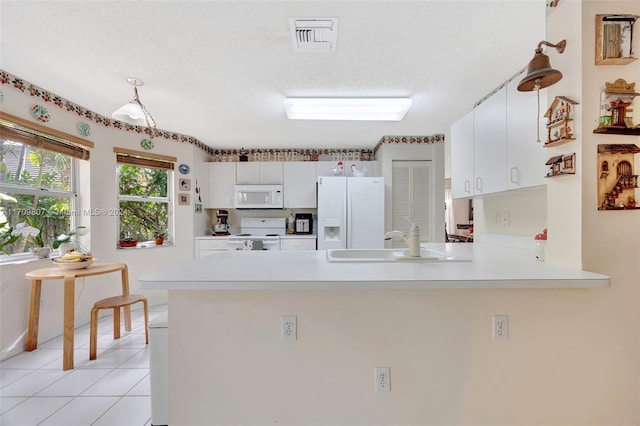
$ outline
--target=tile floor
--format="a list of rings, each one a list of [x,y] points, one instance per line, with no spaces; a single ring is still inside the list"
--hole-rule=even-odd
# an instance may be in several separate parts
[[[140,426],[151,425],[149,370],[149,348],[144,339],[144,320],[142,310],[135,310],[135,305],[132,314],[132,331],[127,333],[122,325],[120,340],[113,340],[113,324],[111,316],[101,318],[98,327],[98,351],[96,360],[89,362],[89,325],[77,328],[75,334],[74,369],[62,371],[62,336],[40,344],[33,352],[24,352],[0,363],[0,426],[56,425],[65,426],[113,425],[124,426]],[[149,307],[149,320],[167,309],[167,305]]]

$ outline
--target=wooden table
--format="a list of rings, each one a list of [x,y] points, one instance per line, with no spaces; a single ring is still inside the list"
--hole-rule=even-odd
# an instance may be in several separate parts
[[[95,263],[86,269],[66,270],[59,267],[54,267],[35,270],[25,273],[26,278],[32,280],[31,297],[30,301],[27,344],[27,351],[31,351],[37,348],[37,342],[42,280],[64,279],[63,354],[63,370],[73,369],[74,365],[75,293],[75,279],[121,271],[122,295],[129,295],[128,269],[127,265],[122,263]],[[125,329],[131,332],[131,316],[130,309],[128,305],[125,309]]]

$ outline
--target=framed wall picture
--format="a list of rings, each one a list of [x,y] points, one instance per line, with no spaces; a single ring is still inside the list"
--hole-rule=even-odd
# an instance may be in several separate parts
[[[596,15],[596,37],[595,60],[595,65],[624,65],[636,60],[632,46],[634,25],[639,16],[635,15]]]
[[[195,206],[195,213],[202,213],[202,204],[196,203]]]
[[[179,181],[179,190],[184,191],[190,191],[191,187],[191,184],[190,179],[186,178],[180,178]]]
[[[190,203],[190,201],[189,194],[181,193],[178,196],[178,204],[181,205],[189,205]]]

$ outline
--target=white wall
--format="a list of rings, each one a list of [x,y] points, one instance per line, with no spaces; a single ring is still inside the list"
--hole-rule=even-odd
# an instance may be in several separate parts
[[[176,206],[174,211],[175,241],[173,246],[128,250],[117,250],[117,216],[78,216],[79,223],[89,227],[90,234],[81,241],[90,249],[98,261],[126,263],[129,268],[131,293],[145,293],[151,305],[167,303],[167,294],[163,291],[141,291],[135,282],[139,276],[157,269],[159,265],[176,263],[193,258],[193,240],[194,230],[204,226],[195,222],[193,213],[194,181],[193,166],[196,160],[202,161],[206,155],[192,145],[156,138],[153,153],[176,156],[178,165],[184,163],[192,166],[192,173],[182,176],[176,171],[174,176],[176,185],[179,177],[192,178],[191,206]],[[113,146],[137,150],[142,150],[139,143],[143,136],[136,133],[116,130],[92,122],[90,139],[96,145],[91,151],[91,160],[80,164],[79,197],[81,213],[85,208],[98,209],[117,209],[116,161]],[[3,263],[0,285],[1,302],[0,323],[0,359],[5,359],[23,351],[25,347],[30,289],[30,282],[24,278],[25,271],[52,266],[46,261],[34,261],[15,265]],[[90,310],[94,302],[101,298],[121,293],[119,274],[110,274],[78,280],[76,284],[76,326],[88,323]],[[43,286],[39,333],[39,343],[62,334],[62,281],[44,281]],[[40,98],[33,98],[6,85],[1,88],[4,96],[2,107],[4,112],[31,120],[28,109],[35,103],[44,104]],[[45,104],[52,118],[46,125],[71,134],[76,134],[76,124],[81,118],[51,104]]]
[[[595,38],[594,15],[599,14],[629,14],[640,15],[640,2],[635,1],[598,2],[586,1],[582,10],[583,34],[582,82],[583,104],[589,107],[583,108],[582,168],[581,207],[582,214],[581,231],[582,238],[581,246],[583,269],[607,274],[612,277],[612,288],[593,315],[603,320],[597,330],[601,337],[600,345],[613,353],[609,362],[615,363],[628,374],[629,387],[633,386],[636,411],[635,423],[640,424],[640,396],[637,391],[640,386],[640,240],[640,210],[614,211],[597,211],[597,144],[628,143],[640,146],[640,136],[594,135],[591,131],[597,127],[599,96],[606,82],[613,82],[620,77],[636,84],[636,93],[640,82],[640,59],[623,66],[594,66],[593,45]],[[636,59],[640,52],[640,26],[637,21],[634,30],[634,50]],[[633,123],[640,124],[640,100],[637,96],[634,101]],[[638,155],[636,155],[636,167],[638,167]],[[614,327],[615,333],[608,332]]]
[[[476,234],[501,234],[528,237],[533,241],[535,235],[541,233],[546,226],[547,220],[546,214],[547,204],[547,194],[545,186],[504,192],[506,193],[487,196],[474,200],[474,230]]]

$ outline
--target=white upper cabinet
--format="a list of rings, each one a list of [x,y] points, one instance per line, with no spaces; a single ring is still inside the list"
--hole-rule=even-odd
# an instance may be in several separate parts
[[[506,189],[506,112],[507,108],[506,101],[506,87],[503,86],[495,93],[477,106],[474,110],[474,189],[475,195],[480,195],[502,191]]]
[[[474,111],[471,110],[451,126],[451,189],[453,198],[462,198],[469,197],[474,195],[474,171],[473,167],[474,139]]]
[[[517,86],[522,77],[519,74],[451,126],[451,189],[453,198],[464,198],[545,184],[544,177],[546,171],[544,145],[536,142],[538,128],[543,138],[545,127],[543,120],[537,122],[538,104],[535,92],[517,92]],[[546,107],[546,91],[540,91],[540,107]]]
[[[208,195],[206,204],[203,202],[205,208],[235,208],[234,196],[235,192],[236,176],[236,163],[232,162],[208,162]]]
[[[284,188],[284,208],[316,208],[317,204],[316,197],[317,162],[283,162]]]
[[[236,172],[236,184],[283,184],[283,162],[238,162]]]
[[[546,172],[544,144],[546,133],[544,120],[538,121],[538,103],[535,91],[527,92],[517,92],[517,86],[523,75],[518,75],[507,84],[507,142],[506,185],[507,189],[512,189],[535,186],[544,184],[544,176]],[[543,89],[540,93],[540,108],[546,108],[547,91]],[[538,130],[542,141],[537,143]],[[544,113],[544,109],[540,113],[541,118]]]

